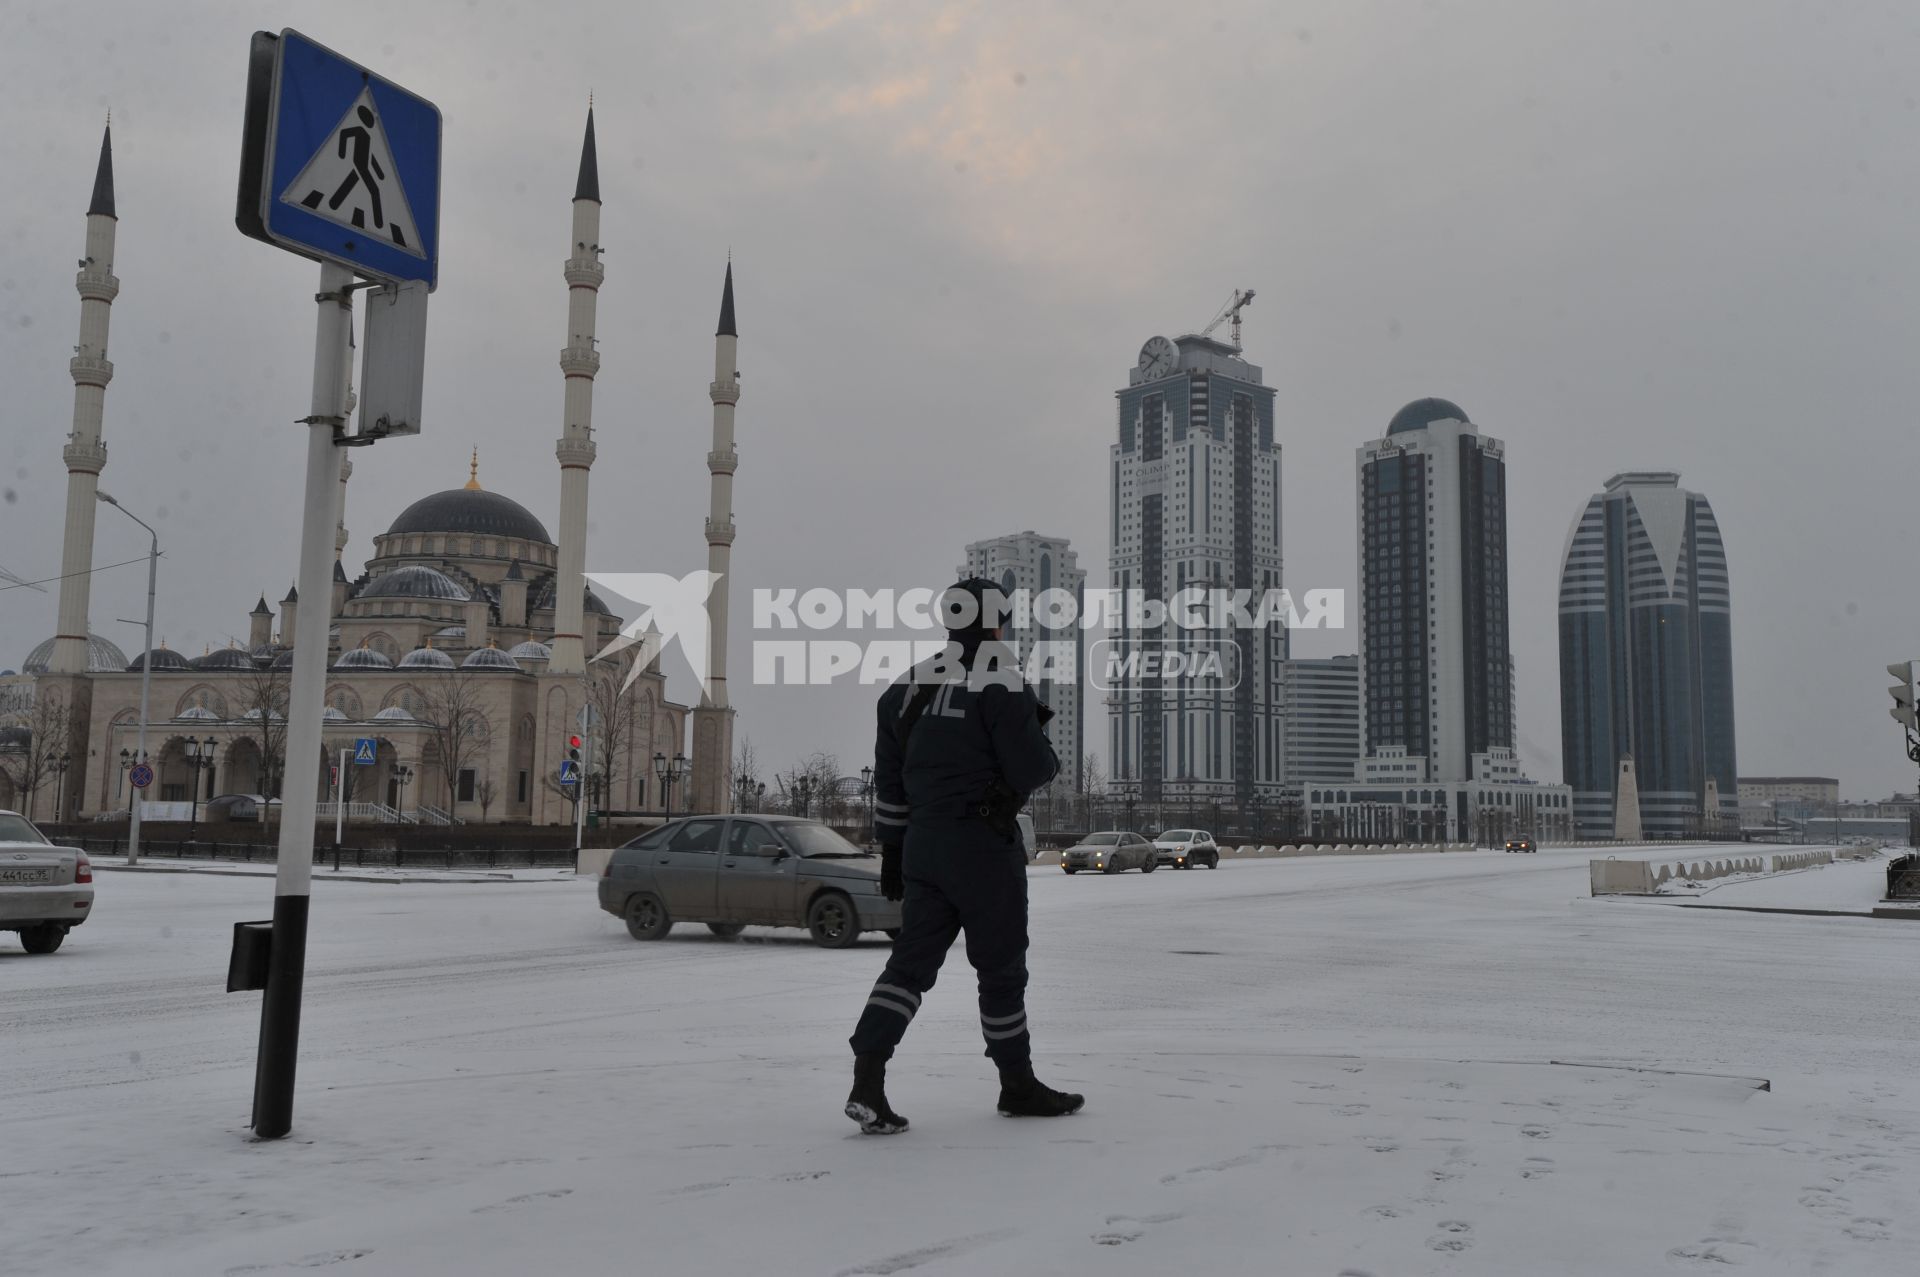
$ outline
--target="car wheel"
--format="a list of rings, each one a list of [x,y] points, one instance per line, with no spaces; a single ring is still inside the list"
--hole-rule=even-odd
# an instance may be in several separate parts
[[[857,940],[859,933],[858,921],[851,900],[840,892],[826,892],[816,898],[808,910],[807,927],[815,943],[824,948],[837,949],[849,947]]]
[[[649,941],[664,938],[671,929],[672,921],[659,897],[650,893],[642,892],[630,897],[625,908],[624,916],[630,935],[637,940]]]
[[[1157,859],[1149,859],[1141,865],[1142,873],[1150,874],[1157,869],[1158,865]]]
[[[708,923],[708,928],[714,935],[724,938],[733,938],[739,936],[744,930],[746,924],[736,923]]]
[[[1079,870],[1075,867],[1067,866],[1063,866],[1063,872],[1068,875],[1076,874]]]
[[[48,954],[58,950],[66,936],[67,928],[58,923],[44,923],[23,929],[19,933],[20,942],[29,954]]]
[[[1219,863],[1219,857],[1216,851],[1209,858],[1207,867],[1211,870],[1217,870]]]
[[[1120,866],[1116,863],[1110,861],[1103,867],[1102,872],[1109,875],[1121,872]]]

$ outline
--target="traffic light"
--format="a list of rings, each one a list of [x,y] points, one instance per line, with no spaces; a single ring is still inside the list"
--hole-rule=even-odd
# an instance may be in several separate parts
[[[1894,702],[1889,710],[1890,716],[1900,723],[1909,731],[1920,731],[1920,719],[1916,715],[1914,676],[1914,661],[1891,664],[1886,667],[1889,675],[1898,680],[1898,684],[1887,689]]]
[[[567,757],[570,761],[578,763],[581,757],[580,752],[582,740],[578,734],[568,735],[567,741],[568,747]]]

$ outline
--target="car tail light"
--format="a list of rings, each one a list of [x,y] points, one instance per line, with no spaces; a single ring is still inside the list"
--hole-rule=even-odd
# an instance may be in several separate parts
[[[91,884],[93,880],[91,870],[90,859],[82,852],[78,857],[76,868],[75,879],[75,884]]]

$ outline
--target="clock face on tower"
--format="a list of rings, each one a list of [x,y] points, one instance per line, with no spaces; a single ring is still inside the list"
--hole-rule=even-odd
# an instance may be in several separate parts
[[[1164,336],[1155,336],[1145,343],[1140,352],[1137,366],[1144,380],[1152,380],[1168,375],[1174,371],[1178,353],[1174,343]]]

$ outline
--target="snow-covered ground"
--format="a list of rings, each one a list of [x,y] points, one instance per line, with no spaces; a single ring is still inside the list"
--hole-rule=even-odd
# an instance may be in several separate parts
[[[320,881],[315,899],[295,1136],[265,1145],[246,1133],[259,995],[222,992],[230,923],[269,914],[267,882],[231,876],[101,873],[95,915],[56,956],[31,958],[0,936],[0,1272],[31,1274],[581,1274],[602,1272],[756,1274],[1637,1274],[1739,1268],[1755,1273],[1908,1274],[1920,1269],[1920,1028],[1911,991],[1920,927],[1901,921],[1756,914],[1587,898],[1587,853],[1549,851],[1236,862],[1208,872],[1100,877],[1035,870],[1032,1011],[1042,1077],[1088,1094],[1086,1112],[1053,1122],[1000,1119],[959,952],[894,1064],[891,1093],[914,1127],[898,1138],[861,1137],[839,1112],[850,1072],[844,1040],[886,955],[884,940],[823,952],[795,932],[758,932],[732,943],[684,927],[660,944],[633,943],[584,881],[411,885]]]

